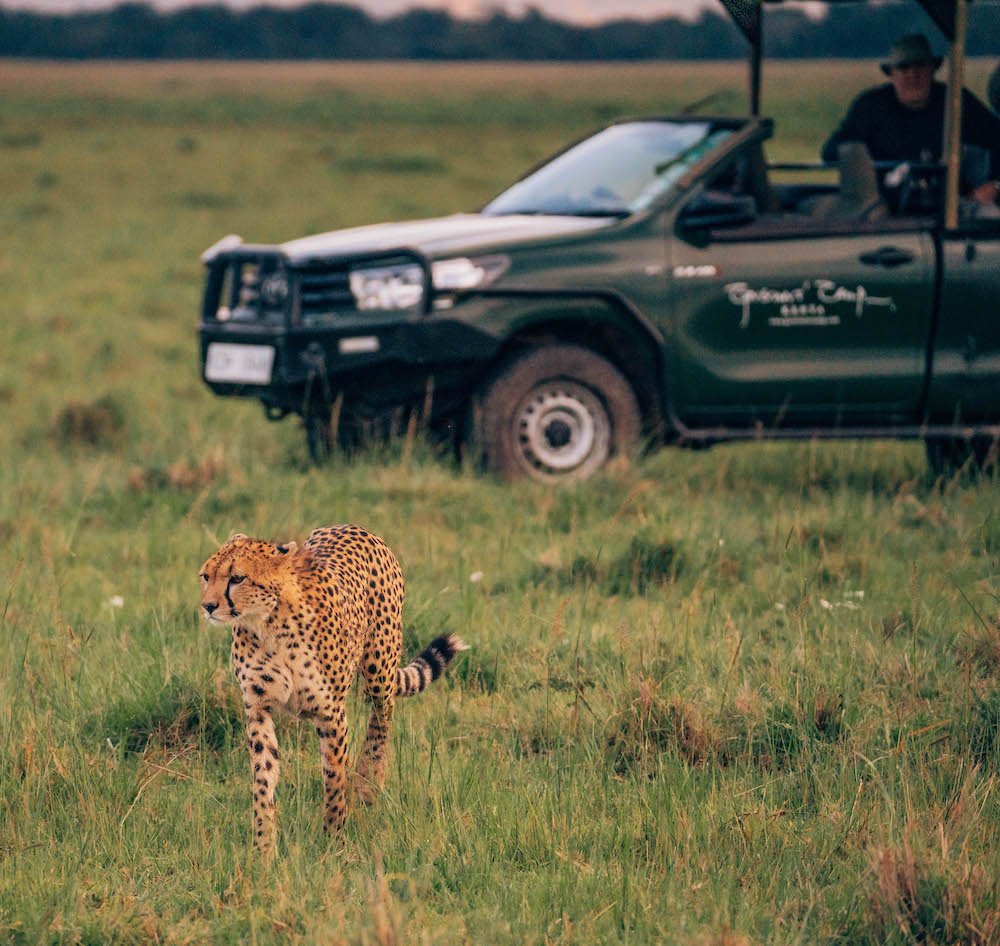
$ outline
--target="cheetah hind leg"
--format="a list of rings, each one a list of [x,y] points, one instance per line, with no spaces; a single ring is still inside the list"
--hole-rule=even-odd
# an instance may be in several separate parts
[[[356,798],[361,804],[368,805],[372,804],[384,786],[386,774],[386,764],[389,733],[394,712],[395,694],[369,694],[372,704],[367,733],[358,760],[353,781],[353,787]]]
[[[346,817],[347,799],[347,726],[345,709],[342,705],[336,707],[330,715],[317,721],[316,730],[319,739],[321,760],[324,779],[324,797],[325,805],[324,830],[329,834],[337,834],[343,826]]]
[[[436,637],[416,659],[406,666],[390,673],[385,666],[364,659],[362,663],[368,697],[373,704],[367,735],[358,760],[354,782],[355,793],[360,803],[371,804],[384,785],[389,732],[397,696],[409,696],[423,691],[432,682],[438,678],[456,654],[469,648],[464,641],[453,633]],[[389,662],[392,667],[398,659],[398,652],[396,659]],[[401,643],[401,630],[397,638]]]

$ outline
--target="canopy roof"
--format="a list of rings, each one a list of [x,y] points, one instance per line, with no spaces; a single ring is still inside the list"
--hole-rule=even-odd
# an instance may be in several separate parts
[[[782,3],[782,0],[720,0],[728,13],[753,46],[759,45],[761,41],[760,18],[759,14],[762,4]],[[951,43],[954,39],[955,10],[957,0],[916,0]],[[859,2],[857,0],[821,0],[827,3]]]
[[[942,152],[946,167],[945,194],[945,226],[953,231],[958,224],[960,138],[965,45],[967,26],[967,8],[971,0],[916,0],[944,35],[949,43],[949,61],[946,118]],[[779,3],[783,0],[721,0],[723,6],[750,43],[750,111],[752,115],[760,115],[762,49],[763,45],[762,16],[763,6],[768,3]],[[858,0],[822,0],[828,3],[858,2]]]

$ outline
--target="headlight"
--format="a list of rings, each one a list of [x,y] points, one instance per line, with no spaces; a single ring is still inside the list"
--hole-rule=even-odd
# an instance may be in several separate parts
[[[484,287],[496,280],[509,266],[509,258],[502,256],[491,256],[476,259],[456,258],[436,261],[432,265],[432,280],[435,289],[442,292],[460,292]]]
[[[424,269],[412,262],[388,266],[353,270],[350,275],[350,287],[358,309],[362,311],[390,311],[414,308],[423,300],[424,288]]]
[[[424,269],[415,263],[400,263],[394,265],[357,269],[350,273],[350,287],[359,311],[395,311],[415,308],[423,301],[424,287]],[[432,263],[431,270],[433,289],[439,293],[452,294],[482,288],[490,284],[506,271],[509,265],[508,257],[498,255],[472,259],[463,257],[440,260]]]

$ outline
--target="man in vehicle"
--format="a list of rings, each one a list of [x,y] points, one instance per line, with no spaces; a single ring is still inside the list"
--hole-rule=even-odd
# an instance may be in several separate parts
[[[822,148],[823,161],[837,162],[839,144],[846,142],[864,142],[875,161],[908,161],[935,162],[941,160],[945,116],[946,86],[932,78],[942,62],[942,57],[934,55],[926,35],[918,33],[902,36],[892,45],[888,59],[880,65],[890,82],[861,93],[852,104],[846,116]],[[983,149],[989,157],[989,169],[979,180],[967,182],[966,196],[980,204],[993,206],[1000,196],[1000,119],[993,114],[969,90],[963,90],[962,143]]]

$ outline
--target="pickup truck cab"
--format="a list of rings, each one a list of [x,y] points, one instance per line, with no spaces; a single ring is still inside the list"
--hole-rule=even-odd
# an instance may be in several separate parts
[[[843,146],[835,183],[803,183],[803,166],[767,166],[763,146],[774,130],[768,118],[646,117],[616,121],[544,163],[477,213],[344,230],[271,246],[250,245],[230,236],[206,252],[207,282],[200,330],[203,378],[216,394],[259,397],[271,418],[301,414],[313,458],[322,459],[335,436],[400,406],[475,443],[489,466],[502,475],[562,483],[584,478],[642,443],[708,444],[727,440],[826,436],[923,438],[934,466],[985,458],[1000,429],[1000,217],[958,204],[957,224],[946,226],[946,168],[935,166],[876,167],[862,145]]]

